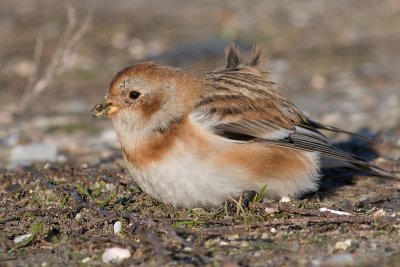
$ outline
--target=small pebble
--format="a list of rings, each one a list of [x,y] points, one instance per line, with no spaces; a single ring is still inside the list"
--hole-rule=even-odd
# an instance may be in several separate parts
[[[120,235],[119,234],[121,233],[122,229],[122,225],[121,221],[116,221],[114,224],[113,228],[114,232],[114,234]]]
[[[265,208],[265,213],[269,215],[269,214],[273,214],[277,212],[279,210],[275,208],[266,207],[268,208]]]
[[[224,241],[220,241],[219,245],[220,244],[222,246],[227,246],[228,244],[228,242]]]
[[[88,168],[88,165],[85,163],[81,165],[81,168],[86,169]]]
[[[272,233],[276,233],[277,231],[274,227],[270,229],[271,234]]]
[[[382,210],[384,209],[380,209],[376,211],[373,215],[374,218],[378,218],[386,216],[386,211]]]
[[[340,241],[335,244],[335,249],[338,250],[344,250],[344,251],[348,249],[350,246],[351,248],[352,243],[351,239],[348,239],[344,241]]]
[[[122,248],[118,247],[114,247],[110,248],[107,248],[102,255],[102,260],[105,264],[106,263],[118,262],[128,258],[131,257],[131,253],[130,253],[129,249]]]
[[[287,203],[291,202],[291,198],[289,197],[282,197],[279,202],[286,203]]]
[[[87,263],[92,259],[89,257],[87,257],[81,260],[81,262],[85,264],[86,263]]]
[[[77,220],[81,219],[82,216],[81,213],[77,213],[75,217],[76,221]]]
[[[18,243],[21,242],[26,239],[32,236],[32,234],[30,233],[28,234],[26,234],[18,236],[14,238],[14,243]]]

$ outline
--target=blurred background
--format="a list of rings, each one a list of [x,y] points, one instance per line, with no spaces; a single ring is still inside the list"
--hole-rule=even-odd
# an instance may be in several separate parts
[[[271,73],[271,79],[284,87],[284,93],[300,108],[313,118],[327,124],[370,135],[380,132],[394,144],[400,145],[400,2],[396,0],[379,1],[357,0],[319,1],[315,0],[301,1],[252,1],[238,0],[214,1],[210,0],[194,1],[175,0],[167,1],[97,0],[93,1],[1,0],[0,8],[0,167],[12,168],[37,162],[52,162],[58,164],[96,165],[114,163],[120,159],[119,146],[109,121],[93,119],[89,111],[99,98],[104,95],[114,74],[123,67],[141,61],[150,60],[186,69],[216,69],[225,67],[224,47],[233,40],[246,49],[258,41],[263,45],[268,56],[267,67]],[[399,158],[400,155],[391,155],[387,157]]]

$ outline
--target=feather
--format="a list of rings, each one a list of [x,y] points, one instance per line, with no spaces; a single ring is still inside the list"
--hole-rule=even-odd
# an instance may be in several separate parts
[[[308,126],[318,128],[316,129],[321,129],[330,131],[340,133],[348,134],[356,137],[362,140],[366,141],[370,143],[374,143],[377,141],[373,139],[362,135],[347,131],[333,126],[325,125],[315,121],[309,119],[307,120]]]
[[[232,44],[225,48],[225,51],[227,59],[227,64],[226,69],[234,69],[238,67],[241,62],[240,50],[239,49],[235,44]]]
[[[259,67],[261,63],[262,51],[262,47],[261,45],[257,43],[253,48],[252,55],[251,59],[248,65],[250,66]]]

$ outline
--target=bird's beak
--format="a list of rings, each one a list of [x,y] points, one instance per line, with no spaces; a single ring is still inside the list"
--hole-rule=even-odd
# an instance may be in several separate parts
[[[117,106],[113,105],[112,101],[109,98],[108,100],[108,96],[105,96],[93,107],[92,112],[96,111],[96,113],[92,115],[97,118],[101,118],[108,117],[113,114],[117,112],[119,109]]]

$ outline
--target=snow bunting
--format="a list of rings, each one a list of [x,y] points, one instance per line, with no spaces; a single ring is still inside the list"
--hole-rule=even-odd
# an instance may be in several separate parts
[[[146,192],[157,199],[175,206],[191,207],[196,206],[217,205],[231,197],[236,197],[245,190],[257,191],[267,184],[265,194],[274,198],[295,197],[317,189],[320,176],[320,163],[322,158],[333,158],[380,176],[394,176],[367,162],[333,147],[327,138],[319,130],[327,130],[348,133],[342,130],[321,124],[310,119],[279,92],[279,86],[271,81],[267,72],[260,67],[261,51],[260,46],[255,46],[249,61],[244,62],[237,47],[232,45],[226,49],[227,59],[226,69],[215,71],[188,71],[147,62],[141,63],[125,68],[116,74],[110,85],[108,93],[94,108],[97,112],[96,117],[109,117],[117,134],[128,169],[139,186]]]

